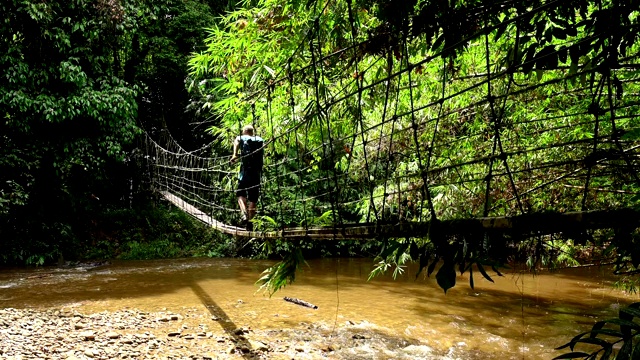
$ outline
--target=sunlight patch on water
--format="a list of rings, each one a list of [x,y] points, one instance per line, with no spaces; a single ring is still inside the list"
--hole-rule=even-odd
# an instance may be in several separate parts
[[[7,283],[0,283],[0,289],[6,289],[11,288],[17,286],[17,283],[15,282],[11,282]]]

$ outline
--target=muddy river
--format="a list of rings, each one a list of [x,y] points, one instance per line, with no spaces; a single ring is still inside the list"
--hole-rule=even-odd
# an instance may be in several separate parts
[[[445,293],[437,286],[434,276],[415,278],[415,269],[409,268],[395,280],[390,275],[367,280],[373,264],[371,259],[341,259],[311,260],[292,284],[272,296],[259,291],[255,282],[272,261],[194,258],[174,260],[114,262],[98,267],[12,269],[0,269],[0,309],[73,309],[87,314],[128,309],[147,312],[199,312],[211,322],[207,326],[222,333],[241,328],[264,331],[316,329],[308,337],[322,336],[324,346],[345,327],[358,328],[360,336],[349,333],[349,339],[358,340],[359,353],[352,353],[354,358],[398,358],[395,348],[431,349],[434,358],[513,359],[549,359],[561,353],[553,350],[579,332],[588,330],[595,321],[616,316],[618,307],[638,300],[638,296],[626,294],[611,287],[615,279],[607,269],[593,267],[532,274],[506,271],[503,277],[494,276],[495,284],[474,275],[475,289],[471,289],[467,277],[459,276],[457,286]],[[349,358],[348,353],[326,351],[315,354],[319,358]],[[296,298],[318,306],[314,309],[284,301],[284,297]],[[367,339],[384,339],[384,350],[376,350],[376,342],[366,343]],[[424,353],[412,358],[428,358]]]

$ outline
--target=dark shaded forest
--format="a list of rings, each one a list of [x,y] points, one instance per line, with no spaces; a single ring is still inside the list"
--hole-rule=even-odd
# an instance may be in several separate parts
[[[236,6],[233,2],[201,1],[153,1],[99,1],[8,1],[1,5],[5,20],[1,27],[2,66],[4,75],[0,83],[1,140],[0,181],[0,259],[5,264],[45,264],[59,261],[121,256],[133,258],[179,256],[205,251],[188,248],[208,241],[212,236],[168,208],[158,208],[149,192],[139,142],[143,132],[170,131],[187,146],[197,146],[208,137],[204,131],[195,137],[190,124],[207,119],[196,114],[184,83],[188,75],[187,62],[191,53],[204,49],[205,28],[215,23],[216,17]]]

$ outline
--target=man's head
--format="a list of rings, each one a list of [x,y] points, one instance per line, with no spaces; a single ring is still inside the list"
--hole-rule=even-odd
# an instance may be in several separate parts
[[[254,134],[254,127],[251,125],[245,125],[242,130],[242,134],[245,135],[253,136]]]

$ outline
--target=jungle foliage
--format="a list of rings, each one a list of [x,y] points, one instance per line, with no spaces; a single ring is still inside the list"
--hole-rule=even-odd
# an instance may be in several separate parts
[[[525,262],[532,268],[577,264],[582,259],[615,261],[615,272],[630,276],[640,271],[640,238],[635,227],[539,236],[532,234],[489,234],[470,230],[451,237],[438,231],[438,219],[559,210],[564,211],[638,206],[639,177],[627,171],[629,161],[619,144],[640,141],[639,4],[632,0],[534,0],[530,1],[442,0],[235,1],[193,0],[4,0],[0,5],[4,17],[0,29],[0,167],[0,264],[42,264],[62,258],[111,257],[134,259],[198,255],[215,256],[284,256],[284,261],[267,270],[259,282],[271,293],[292,281],[305,256],[378,254],[372,276],[387,271],[402,272],[409,261],[419,262],[420,274],[432,275],[445,292],[456,284],[456,273],[469,272],[473,288],[473,272],[490,281],[504,264]],[[151,206],[157,201],[149,192],[144,158],[138,142],[146,130],[153,138],[169,133],[189,150],[215,140],[214,152],[226,155],[232,139],[247,121],[255,122],[261,135],[270,140],[266,165],[280,180],[267,184],[256,229],[327,225],[343,222],[374,222],[430,221],[434,224],[427,238],[381,239],[366,243],[315,244],[304,240],[293,242],[279,240],[242,244],[242,250],[229,238],[212,234],[174,210]],[[620,343],[617,359],[637,357],[638,304],[622,309],[619,318],[596,323],[590,332],[580,334],[567,344],[572,352],[557,358],[609,358]],[[522,168],[539,160],[554,165],[571,157],[569,166],[589,167],[590,188],[612,188],[616,191],[587,192],[584,179],[572,179],[545,192],[516,193],[514,184],[533,190],[557,176],[543,167],[512,174],[506,163]],[[612,171],[591,176],[591,165],[607,160]],[[233,186],[227,178],[210,180],[223,188]],[[576,347],[595,345],[594,352],[573,352]],[[481,177],[475,184],[454,181]],[[501,142],[516,144],[506,153]],[[571,143],[570,154],[557,145]]]
[[[278,174],[288,174],[264,193],[264,209],[255,227],[329,225],[340,221],[388,223],[528,211],[585,209],[586,204],[608,207],[632,206],[638,201],[615,193],[582,194],[579,182],[544,193],[532,193],[516,201],[506,176],[486,187],[452,183],[454,177],[484,174],[488,166],[475,159],[491,156],[492,139],[517,140],[522,149],[540,148],[538,155],[550,163],[562,161],[567,155],[553,145],[560,139],[585,145],[575,147],[575,157],[623,161],[615,148],[618,140],[637,141],[638,6],[630,0],[501,2],[483,1],[411,1],[398,3],[379,0],[317,2],[271,0],[236,2],[166,0],[152,3],[135,0],[53,1],[11,0],[0,5],[7,18],[0,26],[1,64],[7,71],[0,81],[0,171],[1,256],[4,263],[39,263],[69,255],[90,241],[90,225],[102,212],[135,209],[150,198],[139,192],[147,175],[136,141],[145,130],[153,136],[168,132],[187,148],[195,148],[214,139],[216,152],[224,153],[241,126],[251,118],[265,138],[273,138],[267,159]],[[438,233],[437,220],[428,238],[384,239],[364,245],[316,246],[312,242],[248,244],[251,255],[282,254],[289,269],[272,269],[264,279],[271,292],[289,281],[305,255],[354,255],[376,250],[379,262],[372,275],[388,270],[401,272],[406,261],[415,261],[446,290],[455,284],[455,272],[476,271],[489,280],[488,268],[495,269],[511,261],[525,261],[532,267],[574,264],[583,254],[614,256],[620,273],[635,274],[640,260],[634,229],[523,238],[496,236],[471,232],[452,238]],[[638,185],[618,175],[593,178],[592,187],[616,186],[624,193],[638,192]],[[445,169],[454,161],[470,163],[461,175],[449,170],[426,176],[424,163]],[[613,141],[598,153],[588,146],[599,132],[613,134]],[[553,134],[531,119],[547,119],[559,118]],[[521,165],[534,160],[515,151],[507,156]],[[191,123],[209,128],[194,138]],[[364,129],[379,128],[379,137],[369,138]],[[503,75],[488,83],[483,79],[491,74]],[[526,175],[515,175],[515,182],[526,183]],[[567,202],[567,192],[582,200]],[[318,100],[332,105],[328,112]],[[617,111],[606,112],[613,101]],[[418,103],[436,105],[415,109]]]
[[[204,26],[213,23],[215,14],[232,9],[234,2],[165,0],[151,2],[134,0],[56,1],[8,0],[0,4],[3,20],[0,24],[0,68],[4,69],[0,82],[0,250],[0,263],[39,264],[56,260],[61,256],[72,258],[87,255],[76,251],[91,244],[90,225],[105,211],[133,208],[151,200],[141,190],[145,176],[136,148],[143,126],[151,131],[168,125],[178,133],[185,127],[189,99],[183,84],[187,76],[186,57],[201,45]]]
[[[208,129],[223,144],[228,144],[245,122],[253,122],[262,136],[271,140],[268,157],[279,174],[293,174],[279,177],[278,189],[265,192],[264,213],[279,226],[304,226],[324,220],[334,223],[345,220],[387,222],[433,220],[430,237],[383,240],[374,274],[391,269],[399,273],[407,261],[419,261],[421,273],[433,274],[444,291],[455,285],[456,272],[476,271],[491,281],[486,269],[524,260],[532,267],[575,263],[579,251],[616,258],[621,271],[635,271],[639,263],[637,239],[632,228],[612,231],[563,233],[556,236],[528,234],[488,234],[471,230],[450,238],[439,232],[437,219],[548,211],[563,211],[635,206],[638,200],[626,195],[640,191],[636,173],[587,176],[592,187],[617,187],[621,192],[586,192],[584,178],[550,187],[546,192],[527,191],[521,196],[513,189],[517,186],[534,189],[558,176],[543,167],[512,173],[506,162],[521,168],[542,159],[548,166],[572,159],[578,166],[605,158],[624,166],[621,141],[638,141],[638,91],[639,11],[637,3],[625,0],[597,1],[406,1],[264,1],[242,3],[245,7],[230,13],[208,31],[207,49],[191,57],[191,90],[203,109],[212,111],[221,121]],[[278,266],[268,270],[262,280],[271,292],[286,284],[303,260],[295,247]],[[494,166],[502,172],[502,178],[490,175],[475,185],[456,183],[456,179],[483,176]],[[424,171],[428,166],[445,169],[434,173]],[[460,169],[449,166],[455,162],[469,165]],[[572,143],[571,153],[558,144]],[[512,145],[510,152],[503,151],[503,142]],[[601,143],[603,133],[611,139]],[[279,209],[267,208],[277,202]]]
[[[114,209],[96,214],[86,236],[92,241],[83,245],[83,249],[79,249],[83,255],[82,259],[112,259],[135,260],[160,259],[191,257],[231,257],[243,255],[235,241],[218,233],[210,231],[207,227],[180,210],[163,204],[155,205],[149,204],[131,209]]]

